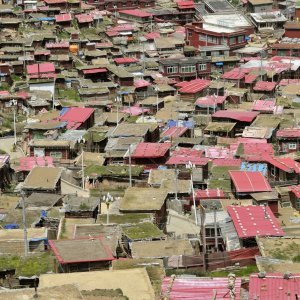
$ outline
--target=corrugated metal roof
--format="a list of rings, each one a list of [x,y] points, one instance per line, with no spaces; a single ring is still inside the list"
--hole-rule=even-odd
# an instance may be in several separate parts
[[[134,16],[143,18],[144,17],[150,17],[153,15],[151,14],[141,10],[135,9],[129,9],[127,10],[123,10],[119,11],[119,13],[124,14],[126,14]]]
[[[237,233],[240,238],[246,238],[258,236],[284,236],[285,234],[281,228],[278,221],[272,212],[269,206],[257,206],[252,205],[248,206],[228,206],[227,209],[228,212],[233,221]]]
[[[179,90],[180,93],[196,93],[201,91],[209,86],[211,82],[210,80],[198,79],[193,80],[188,82],[183,82],[181,83],[181,87]]]
[[[228,280],[227,278],[216,278],[182,277],[176,277],[172,284],[172,277],[165,277],[162,284],[162,294],[167,295],[170,290],[169,299],[172,300],[181,299],[196,300],[209,300],[213,299],[218,300],[223,300],[229,297]],[[236,278],[235,283],[235,300],[240,300],[241,282],[241,278]]]
[[[250,275],[249,292],[249,300],[253,300],[264,299],[268,300],[274,299],[278,300],[299,299],[300,297],[300,274],[295,274],[291,275],[288,279],[284,279],[282,274],[277,273],[273,274],[274,273],[267,273],[265,277],[259,278],[258,274],[254,274]]]
[[[253,91],[270,91],[274,90],[277,84],[276,82],[260,81],[258,81],[255,85],[253,89],[255,90]]]
[[[27,74],[32,75],[32,74],[47,73],[55,73],[55,67],[53,63],[50,63],[46,62],[48,63],[44,63],[29,65],[27,67]]]
[[[132,158],[157,158],[165,156],[168,151],[171,147],[171,143],[143,143],[145,142],[137,144],[137,145],[135,149],[131,155]]]
[[[286,129],[279,130],[277,131],[276,136],[277,137],[281,137],[292,138],[296,137],[294,138],[300,138],[300,129],[296,128],[284,128]]]
[[[235,120],[243,122],[247,122],[251,123],[259,114],[259,112],[247,111],[243,111],[225,110],[219,110],[212,115],[213,118],[223,118]]]
[[[93,108],[75,107],[70,107],[64,114],[59,117],[60,120],[70,122],[81,122],[81,123],[87,120],[92,114],[95,110]]]
[[[240,171],[235,170],[233,171],[229,171],[229,174],[234,184],[236,191],[239,193],[258,192],[271,191],[272,189],[270,185],[262,174],[262,173],[258,172]]]
[[[60,14],[55,16],[56,22],[67,22],[72,20],[72,18],[71,14]]]

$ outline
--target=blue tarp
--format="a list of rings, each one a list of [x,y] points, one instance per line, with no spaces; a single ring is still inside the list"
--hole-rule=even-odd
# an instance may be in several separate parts
[[[63,107],[61,111],[60,112],[60,116],[62,116],[71,108],[67,107]]]
[[[194,121],[181,121],[169,120],[167,123],[167,127],[169,128],[177,126],[179,127],[194,128]]]
[[[39,21],[53,21],[56,19],[52,17],[41,17],[43,18],[38,18]]]
[[[18,224],[6,224],[4,227],[4,229],[19,229],[19,228]]]
[[[43,210],[41,212],[41,217],[45,217],[43,218],[47,217],[47,211]]]
[[[240,169],[243,171],[248,171],[255,172],[257,171],[261,172],[264,176],[267,174],[267,164],[259,163],[252,163],[242,162]]]

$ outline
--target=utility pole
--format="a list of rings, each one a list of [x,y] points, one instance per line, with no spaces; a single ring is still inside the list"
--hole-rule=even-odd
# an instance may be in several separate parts
[[[178,198],[178,175],[177,164],[175,164],[175,199],[177,202]]]
[[[13,112],[14,128],[14,144],[15,146],[17,145],[17,141],[16,126],[16,108],[15,106]],[[17,100],[13,100],[15,104],[15,102]]]
[[[82,152],[81,157],[82,155],[81,159],[81,163],[82,177],[82,188],[84,191],[85,187],[84,172],[84,152],[82,147]]]
[[[206,258],[206,240],[205,223],[205,217],[206,219],[205,210],[204,208],[200,203],[199,208],[201,218],[200,235],[201,237],[202,235],[202,243],[203,265],[203,270],[205,273],[207,269]]]
[[[132,187],[132,171],[131,167],[132,169],[131,160],[131,143],[129,146],[129,186]]]
[[[22,219],[23,223],[24,239],[24,254],[26,258],[28,255],[28,247],[27,232],[26,219],[25,202],[24,192],[22,191],[21,190],[22,207]]]
[[[218,243],[217,228],[217,207],[215,204],[213,208],[214,212],[214,224],[215,240],[215,251],[218,252]]]

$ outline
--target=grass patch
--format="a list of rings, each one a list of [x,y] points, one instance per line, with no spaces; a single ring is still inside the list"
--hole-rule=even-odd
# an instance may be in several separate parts
[[[128,177],[129,175],[129,166],[123,165],[114,165],[104,166],[96,165],[92,165],[85,168],[84,173],[88,176],[101,176],[124,177]],[[143,166],[132,166],[131,168],[132,176],[138,176],[142,173],[143,169]]]
[[[250,266],[243,267],[237,270],[231,271],[233,270],[227,271],[223,270],[219,271],[213,271],[209,273],[208,272],[209,276],[216,277],[226,277],[229,275],[227,274],[233,273],[238,277],[246,277],[253,273],[255,273],[259,272],[259,271],[256,265],[248,265]]]
[[[136,240],[152,238],[159,238],[163,236],[164,236],[163,232],[156,227],[153,223],[147,222],[142,222],[144,223],[140,223],[133,226],[125,227],[122,228],[125,235],[132,240]]]
[[[212,176],[211,177],[211,178],[217,180],[223,179],[228,180],[230,179],[229,171],[232,170],[239,170],[239,167],[235,166],[216,166],[211,169]]]
[[[117,215],[110,214],[109,218],[111,223],[122,224],[136,224],[145,221],[151,221],[152,216],[151,214],[143,213],[127,213],[129,214]],[[101,223],[106,223],[106,214],[104,215],[100,215],[98,219],[98,222]]]
[[[167,276],[171,276],[172,274],[179,275],[194,275],[198,277],[227,277],[229,273],[233,273],[238,277],[246,277],[253,273],[255,273],[259,272],[259,271],[256,265],[251,265],[249,266],[243,267],[239,269],[235,270],[221,270],[208,272],[204,272],[200,270],[192,270],[186,269],[188,270],[178,269],[168,269],[166,270],[166,274]]]
[[[59,98],[63,98],[67,100],[79,102],[80,100],[79,94],[78,93],[76,89],[58,89],[56,93]]]
[[[137,119],[141,116],[131,116],[127,118],[126,121],[126,122],[131,123],[136,123]]]
[[[231,192],[231,182],[230,180],[226,180],[222,179],[222,180],[211,179],[210,181],[209,179],[208,188],[211,189],[217,189],[217,188],[221,189],[225,192]]]
[[[23,258],[19,256],[4,256],[0,257],[0,270],[12,268],[16,269],[16,276],[30,276],[43,274],[54,270],[54,263],[53,256],[47,253],[43,253],[45,254],[34,255]]]

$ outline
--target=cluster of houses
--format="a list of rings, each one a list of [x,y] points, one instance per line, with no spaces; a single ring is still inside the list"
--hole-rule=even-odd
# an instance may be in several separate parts
[[[300,299],[300,111],[299,106],[300,84],[300,5],[295,1],[246,0],[238,1],[216,0],[166,0],[148,1],[66,0],[18,1],[0,0],[0,258],[9,261],[18,257],[25,261],[36,258],[39,262],[29,271],[14,263],[0,266],[0,299],[17,299],[21,296],[66,299],[66,293],[73,299],[267,299]],[[41,271],[45,259],[52,261]]]

